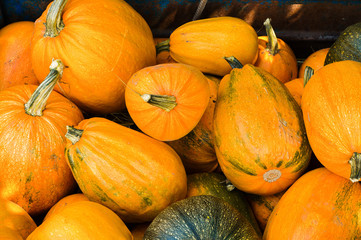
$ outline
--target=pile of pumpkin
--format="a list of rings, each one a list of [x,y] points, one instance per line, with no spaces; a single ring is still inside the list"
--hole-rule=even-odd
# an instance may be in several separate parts
[[[239,18],[221,17],[191,21],[174,30],[168,39],[154,39],[149,27],[142,17],[124,1],[54,0],[36,22],[15,22],[0,29],[0,199],[0,239],[265,239],[361,239],[361,97],[360,35],[359,24],[348,27],[331,47],[314,52],[299,66],[295,55],[287,44],[276,36],[269,19],[264,22],[267,36],[258,36],[252,26]],[[115,116],[126,116],[117,122]]]

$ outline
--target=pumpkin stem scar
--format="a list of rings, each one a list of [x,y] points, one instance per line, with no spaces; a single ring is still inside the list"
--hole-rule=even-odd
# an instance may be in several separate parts
[[[273,27],[272,27],[270,22],[270,18],[267,18],[264,23],[264,27],[265,26],[268,39],[267,45],[267,49],[272,55],[276,55],[279,51],[278,43],[276,34],[275,33]]]
[[[354,152],[349,162],[351,166],[351,170],[350,179],[352,182],[358,182],[361,178],[361,154],[359,153]]]
[[[71,141],[73,145],[79,141],[82,135],[83,131],[84,130],[73,128],[75,127],[70,126],[66,126],[67,131],[65,135],[65,137]]]
[[[61,31],[64,27],[65,26],[61,18],[63,10],[67,2],[67,0],[54,0],[48,11],[45,24],[46,28],[44,35],[44,37],[54,37],[58,36]]]
[[[280,178],[282,174],[280,170],[276,169],[272,169],[268,171],[263,174],[263,179],[267,182],[271,183],[274,182]]]
[[[160,95],[146,94],[142,94],[141,97],[144,101],[152,105],[160,108],[168,112],[169,112],[177,106],[176,97],[172,95]]]
[[[243,64],[237,59],[233,56],[229,56],[231,57],[224,57],[224,58],[229,64],[232,68],[232,69],[237,68],[243,68]]]

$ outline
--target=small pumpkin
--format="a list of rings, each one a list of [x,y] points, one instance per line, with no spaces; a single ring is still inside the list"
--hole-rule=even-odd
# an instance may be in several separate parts
[[[298,71],[297,59],[293,51],[286,42],[276,36],[275,32],[270,22],[270,18],[267,18],[264,23],[266,30],[267,36],[258,36],[258,56],[257,61],[253,64],[256,66],[262,68],[270,73],[283,83],[285,83],[297,77]],[[242,65],[244,63],[241,61]]]
[[[22,84],[31,84],[38,85],[38,80],[35,75],[33,71],[30,57],[31,53],[30,48],[32,36],[34,28],[34,22],[26,21],[12,23],[0,29],[0,91],[6,88],[17,85]]]
[[[308,172],[299,178],[284,194],[272,212],[269,219],[265,230],[263,239],[268,240],[311,239],[361,239],[361,233],[360,217],[361,213],[361,184],[354,184],[350,181],[335,174],[323,167]]]
[[[128,82],[125,94],[126,107],[132,119],[140,130],[154,138],[163,141],[171,141],[179,139],[189,133],[199,122],[208,105],[210,96],[210,89],[208,81],[204,74],[196,68],[189,65],[178,63],[170,63],[166,64],[160,64],[144,68],[138,71],[132,76]]]
[[[133,238],[129,230],[121,218],[108,208],[98,203],[89,201],[79,201],[64,207],[63,210],[46,219],[43,223],[30,234],[27,240],[65,239],[63,240],[83,239],[96,240],[100,239],[109,240],[113,239],[126,240],[132,240]]]
[[[151,223],[145,232],[143,240],[158,239],[250,239],[261,239],[261,238],[246,218],[228,203],[224,200],[210,195],[202,195],[198,196],[194,196],[174,203],[161,212]]]
[[[311,77],[314,73],[314,71],[311,67],[307,66],[306,66],[304,75],[303,73],[303,78],[296,78],[290,81],[285,83],[285,85],[290,92],[294,99],[295,99],[299,106],[301,106],[301,102],[304,89],[304,87],[307,83]]]
[[[314,52],[307,57],[302,63],[299,69],[299,78],[303,78],[305,71],[307,65],[315,71],[319,70],[320,68],[324,66],[325,59],[328,52],[330,48],[323,48]]]
[[[170,55],[169,48],[164,49],[157,48],[157,45],[164,42],[168,40],[168,38],[154,38],[154,42],[157,50],[156,55],[156,64],[171,63],[176,63],[176,62]]]

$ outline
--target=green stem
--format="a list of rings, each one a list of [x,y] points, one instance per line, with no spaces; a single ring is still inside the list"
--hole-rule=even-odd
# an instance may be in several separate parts
[[[30,115],[33,116],[42,116],[42,113],[46,106],[47,100],[49,98],[50,94],[55,86],[55,85],[62,76],[64,66],[60,59],[56,59],[58,60],[53,60],[49,68],[50,68],[50,72],[49,73],[45,79],[37,88],[32,95],[29,100],[25,105],[25,112]]]
[[[144,101],[152,105],[160,108],[168,112],[169,112],[176,107],[177,103],[176,101],[176,97],[171,95],[159,95],[145,94],[141,95],[141,96]]]
[[[46,28],[44,36],[47,37],[54,37],[58,36],[60,32],[64,27],[65,26],[63,22],[61,17],[63,12],[63,10],[67,2],[67,0],[54,0],[48,11],[45,24]]]
[[[83,131],[84,130],[73,128],[75,127],[70,126],[66,126],[67,131],[65,135],[65,137],[71,141],[73,145],[79,141],[82,135]]]
[[[156,45],[156,54],[158,55],[160,52],[165,51],[169,51],[170,46],[169,42],[170,40],[168,39],[166,40],[161,42],[157,44]]]
[[[354,152],[349,162],[351,166],[351,170],[350,179],[352,182],[358,182],[361,178],[361,153],[358,153]]]
[[[229,64],[232,68],[232,69],[237,68],[243,68],[243,64],[237,59],[233,56],[229,57],[224,57],[224,58]]]
[[[267,48],[269,52],[273,55],[277,54],[279,52],[278,43],[277,37],[272,26],[271,25],[270,20],[271,19],[267,18],[264,23],[264,27],[265,26],[268,39]]]
[[[312,76],[313,76],[314,72],[314,71],[311,67],[307,66],[305,67],[304,76],[304,86],[306,86],[306,85]]]

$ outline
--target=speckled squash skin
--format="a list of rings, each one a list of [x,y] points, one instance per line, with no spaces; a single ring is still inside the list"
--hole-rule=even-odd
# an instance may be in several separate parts
[[[202,195],[200,196],[194,196],[177,202],[171,205],[161,212],[152,222],[144,234],[144,240],[165,239],[173,239],[177,240],[186,239],[198,239],[202,240],[211,239],[223,239],[238,240],[242,239],[246,240],[261,239],[252,226],[238,211],[225,201],[216,197],[208,195]]]
[[[305,170],[311,157],[311,149],[307,138],[300,107],[285,86],[277,79],[263,69],[248,64],[240,68],[235,68],[221,80],[215,111],[214,121],[215,149],[219,163],[223,172],[233,185],[244,192],[262,195],[274,194],[283,191],[293,183]]]

